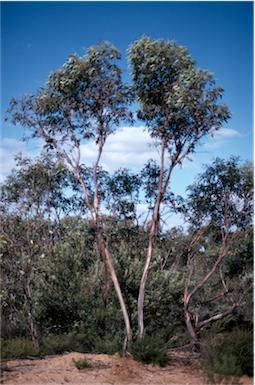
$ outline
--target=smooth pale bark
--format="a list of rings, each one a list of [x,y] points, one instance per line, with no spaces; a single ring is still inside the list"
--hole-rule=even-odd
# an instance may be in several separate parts
[[[118,281],[112,261],[110,253],[103,239],[103,237],[100,229],[97,229],[97,234],[98,244],[102,253],[113,283],[115,291],[119,301],[123,316],[125,325],[126,335],[126,336],[128,343],[131,341],[132,335],[129,317],[127,311],[124,299],[123,298],[121,289]],[[124,351],[125,349],[127,347],[124,347]]]
[[[191,338],[193,345],[197,340],[197,338],[196,333],[191,321],[191,317],[189,312],[188,309],[188,302],[185,301],[184,306],[184,318],[186,326]]]
[[[174,161],[168,171],[168,173],[165,182],[163,179],[165,158],[166,144],[165,139],[166,138],[162,137],[161,148],[161,157],[160,172],[158,186],[158,191],[156,203],[153,216],[151,223],[148,245],[147,254],[146,258],[143,272],[142,277],[140,283],[138,299],[138,338],[143,338],[144,332],[144,307],[145,289],[148,277],[151,259],[152,259],[154,242],[158,232],[160,217],[160,210],[162,199],[165,193],[168,186],[172,170],[175,164],[176,156]]]
[[[144,312],[143,310],[144,308],[145,288],[147,280],[149,269],[150,263],[152,256],[153,250],[153,246],[155,235],[155,224],[153,224],[150,235],[149,244],[147,255],[146,259],[143,273],[140,284],[138,300],[138,338],[142,339],[144,332],[144,318],[143,316]]]
[[[88,192],[85,184],[80,174],[79,169],[79,164],[73,164],[73,163],[69,156],[65,152],[65,158],[67,162],[72,168],[75,175],[82,187],[83,192],[86,203],[91,215],[96,233],[98,249],[100,250],[110,275],[116,294],[118,298],[122,313],[125,325],[125,329],[127,344],[125,341],[124,348],[125,351],[128,347],[130,342],[132,338],[132,334],[129,316],[127,310],[125,302],[122,293],[115,270],[112,260],[110,252],[107,246],[103,236],[101,227],[99,219],[99,190],[97,173],[103,149],[106,139],[104,136],[99,143],[97,159],[96,160],[94,167],[93,179],[95,191],[94,190],[93,204],[89,199]],[[78,162],[80,158],[80,149],[77,145],[78,158]]]
[[[38,336],[36,324],[34,315],[34,311],[32,301],[32,290],[29,280],[25,285],[25,291],[24,289],[27,299],[27,311],[28,321],[30,329],[30,333],[33,344],[35,348],[39,348]]]
[[[145,289],[148,277],[150,265],[151,260],[153,256],[153,250],[155,238],[158,232],[160,219],[160,212],[162,200],[165,195],[167,189],[169,185],[172,172],[175,166],[183,160],[186,156],[189,151],[189,146],[181,156],[182,148],[183,147],[179,147],[171,158],[171,162],[164,178],[165,168],[165,160],[167,148],[167,142],[164,134],[161,139],[161,147],[160,170],[158,186],[158,192],[153,217],[151,222],[147,253],[143,272],[142,277],[140,283],[138,301],[138,338],[143,338],[144,332],[144,307]]]

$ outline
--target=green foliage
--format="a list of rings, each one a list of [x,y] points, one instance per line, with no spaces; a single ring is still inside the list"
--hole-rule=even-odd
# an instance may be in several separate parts
[[[122,81],[122,72],[117,63],[121,56],[118,50],[109,42],[105,41],[88,49],[85,56],[81,58],[76,55],[71,55],[62,67],[52,72],[44,86],[38,93],[11,102],[8,112],[11,120],[14,125],[18,124],[32,131],[31,137],[38,137],[44,140],[44,147],[49,151],[54,151],[58,161],[65,163],[81,186],[84,200],[89,211],[97,234],[97,247],[105,257],[108,268],[111,272],[111,276],[115,275],[108,248],[104,241],[99,216],[100,197],[98,187],[101,182],[99,175],[101,155],[107,138],[116,131],[118,125],[124,121],[132,122],[132,114],[128,108],[133,100],[133,96],[129,88]],[[97,152],[93,168],[81,167],[81,143],[94,140]],[[127,334],[131,336],[130,323],[116,276],[114,288],[120,301]],[[93,172],[93,182],[87,186],[86,179],[82,174],[84,170]],[[62,164],[58,163],[57,171],[62,173]],[[130,207],[125,211],[130,211]]]
[[[230,115],[227,107],[217,103],[224,90],[220,87],[214,87],[214,79],[210,72],[195,68],[195,61],[190,57],[188,50],[172,41],[160,40],[152,40],[146,36],[135,41],[129,48],[128,55],[131,67],[131,75],[133,82],[133,89],[140,106],[138,117],[145,121],[152,137],[160,139],[165,138],[167,142],[167,147],[170,153],[175,147],[177,155],[186,147],[188,151],[193,151],[195,145],[201,137],[211,131],[219,129],[222,123],[228,119]],[[188,142],[191,146],[186,146]]]
[[[71,55],[66,61],[63,66],[51,73],[40,93],[24,97],[19,100],[13,99],[10,104],[9,115],[13,124],[19,124],[30,129],[33,137],[40,137],[44,139],[45,147],[51,150],[55,149],[64,158],[64,153],[61,148],[65,143],[70,144],[71,152],[73,157],[73,147],[79,146],[80,141],[95,139],[96,144],[103,145],[108,135],[114,132],[121,121],[130,120],[132,114],[128,111],[128,107],[132,100],[132,96],[128,87],[123,84],[121,78],[121,70],[116,63],[120,58],[120,54],[116,48],[107,41],[89,48],[85,56]]]
[[[11,122],[32,130],[31,136],[42,138],[49,153],[33,161],[20,155],[16,157],[16,168],[1,187],[0,222],[0,240],[2,263],[3,332],[6,337],[30,335],[35,341],[41,334],[41,347],[45,352],[60,353],[66,350],[113,352],[119,350],[124,338],[122,333],[123,321],[118,302],[104,258],[104,250],[97,241],[95,228],[102,230],[102,238],[109,249],[135,336],[137,329],[137,300],[147,249],[150,225],[142,227],[137,216],[137,208],[142,195],[150,210],[154,210],[157,199],[172,209],[181,206],[180,211],[185,213],[182,198],[177,201],[168,187],[173,168],[184,160],[205,135],[214,133],[230,116],[227,106],[218,103],[224,89],[215,86],[213,75],[198,68],[186,49],[173,42],[144,37],[133,43],[128,52],[133,83],[132,90],[122,83],[122,72],[117,63],[120,59],[120,52],[108,41],[89,48],[85,56],[71,55],[62,67],[52,72],[40,92],[11,102],[8,113]],[[178,333],[181,341],[186,341],[183,318],[183,288],[187,265],[193,262],[188,289],[197,286],[212,267],[221,248],[222,234],[230,235],[230,242],[224,238],[227,248],[226,259],[218,266],[220,274],[212,274],[207,286],[202,285],[189,302],[189,312],[203,322],[217,314],[221,314],[244,293],[246,299],[241,301],[243,321],[252,319],[251,294],[247,292],[251,285],[253,264],[252,257],[253,245],[251,239],[253,176],[251,164],[247,162],[240,166],[236,157],[228,160],[216,159],[190,188],[190,194],[186,212],[191,225],[196,224],[205,235],[190,248],[192,233],[174,232],[162,233],[159,223],[155,223],[153,238],[153,256],[148,277],[144,307],[145,330],[150,335],[160,335],[165,342]],[[135,97],[139,104],[138,117],[144,121],[157,146],[162,145],[161,165],[150,159],[138,176],[122,168],[111,175],[98,166],[105,142],[122,121],[132,121],[132,114],[128,109]],[[92,167],[80,163],[81,144],[93,141],[98,149],[98,159]],[[221,330],[228,329],[234,317],[231,313],[221,324]],[[107,215],[100,215],[100,206],[109,211]],[[89,209],[95,222],[89,221],[86,216]],[[160,207],[156,217],[161,220]],[[237,365],[230,353],[232,365]]]
[[[88,362],[86,358],[82,358],[77,360],[73,359],[73,361],[75,366],[78,370],[82,370],[92,368],[92,365]]]
[[[106,206],[110,213],[118,220],[134,220],[136,217],[136,205],[139,201],[139,195],[141,184],[140,175],[131,173],[128,169],[119,169],[110,177],[106,183],[106,194],[108,197],[106,202]]]
[[[188,202],[187,213],[191,222],[197,223],[199,226],[208,224],[215,227],[223,227],[229,229],[233,226],[239,229],[243,229],[251,225],[253,217],[253,168],[251,163],[240,164],[240,159],[236,157],[232,157],[226,160],[217,158],[209,165],[205,165],[206,171],[199,175],[196,182],[192,185],[188,187]]]
[[[73,351],[83,353],[87,353],[96,351],[95,348],[95,336],[88,333],[82,332],[82,330],[78,331],[74,330],[68,333],[55,334],[51,333],[43,337],[40,343],[40,354],[43,355],[61,354],[65,352],[69,352]]]
[[[233,332],[220,334],[209,338],[202,343],[202,355],[204,359],[204,370],[208,378],[209,383],[218,383],[222,380],[230,381],[230,383],[236,382],[237,378],[243,374],[251,376],[253,375],[253,335],[251,331],[240,329],[236,329],[232,331]]]
[[[208,384],[235,384],[239,383],[239,379],[241,374],[241,368],[237,361],[236,355],[221,355],[218,359],[213,366],[209,365],[205,367],[205,371],[207,378]]]
[[[68,334],[50,334],[42,339],[40,347],[41,354],[44,355],[63,354],[63,353],[68,351],[72,351],[72,348],[70,344],[70,339]]]
[[[4,358],[25,358],[29,356],[36,356],[40,353],[39,352],[38,348],[35,347],[31,341],[24,337],[19,337],[21,338],[10,339],[6,339],[6,340],[2,338],[1,345],[1,357]]]
[[[103,336],[98,335],[96,327],[92,332],[84,332],[84,328],[80,327],[79,330],[74,330],[68,333],[54,334],[52,333],[47,336],[43,337],[43,338],[40,344],[40,354],[43,355],[61,354],[65,352],[69,352],[73,351],[83,353],[97,353],[114,354],[122,349],[123,345],[124,337],[123,335],[113,335],[107,334]]]
[[[107,354],[112,355],[116,353],[121,351],[123,347],[124,336],[119,334],[115,335],[109,335],[111,334],[107,335],[103,336],[105,337],[95,336],[94,341],[94,352]]]
[[[182,330],[182,319],[183,315],[180,305],[183,294],[183,276],[182,272],[176,272],[164,270],[160,271],[158,268],[159,259],[155,258],[152,264],[149,279],[147,290],[147,295],[145,303],[145,318],[146,332],[151,335],[153,335],[156,329],[158,335],[159,335],[166,341],[176,334],[178,330]]]
[[[69,211],[71,202],[65,195],[65,188],[70,187],[70,174],[68,169],[64,168],[59,172],[58,164],[52,156],[43,152],[40,156],[33,160],[20,154],[15,156],[16,167],[7,178],[5,182],[1,187],[1,200],[2,204],[1,208],[18,211],[19,215],[22,219],[36,216],[47,219],[50,215],[54,216],[55,211],[66,213]]]
[[[196,333],[204,327],[229,316],[230,320],[219,321],[223,327],[224,321],[227,327],[234,319],[234,313],[239,312],[241,307],[246,308],[247,321],[252,318],[252,307],[247,311],[252,300],[253,275],[251,266],[253,257],[252,246],[251,227],[253,219],[253,178],[251,164],[240,165],[238,158],[232,157],[226,160],[216,159],[210,165],[206,166],[206,170],[193,185],[188,187],[189,193],[186,208],[186,215],[191,225],[189,230],[191,238],[188,250],[187,273],[185,283],[185,293],[184,302],[185,320],[192,339],[196,338]]]
[[[84,332],[80,331],[73,331],[69,333],[69,345],[71,350],[77,352],[86,353],[94,351],[94,345],[95,347],[94,338],[95,338],[94,334]]]
[[[150,363],[158,365],[164,367],[169,363],[170,359],[168,355],[167,350],[163,342],[159,337],[153,336],[148,336],[148,335],[141,339],[138,339],[132,343],[131,352],[135,360],[140,361],[146,364],[150,364]]]
[[[149,133],[155,144],[160,150],[159,170],[156,164],[150,161],[143,171],[147,183],[145,197],[150,202],[153,210],[152,220],[149,226],[150,230],[147,255],[139,290],[138,311],[139,337],[143,337],[144,329],[144,313],[145,287],[147,283],[149,267],[153,252],[155,236],[156,238],[160,225],[160,219],[163,201],[167,202],[170,208],[176,210],[176,201],[169,190],[169,186],[173,169],[192,153],[203,137],[220,129],[221,125],[228,120],[230,116],[227,106],[218,103],[223,91],[222,87],[214,87],[214,80],[211,73],[196,68],[195,61],[191,58],[186,49],[171,41],[166,41],[162,39],[154,41],[147,37],[142,37],[133,43],[128,50],[128,54],[131,67],[131,75],[133,82],[133,90],[139,105],[138,118],[145,122]]]
[[[236,246],[232,249],[226,262],[226,273],[229,278],[232,279],[235,277],[239,276],[245,272],[251,271],[253,267],[253,255],[254,243],[253,230],[253,226],[251,226],[239,233],[236,242]]]

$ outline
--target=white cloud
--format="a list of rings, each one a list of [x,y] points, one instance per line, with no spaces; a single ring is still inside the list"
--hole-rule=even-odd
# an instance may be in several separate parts
[[[15,138],[6,137],[1,139],[0,156],[1,169],[0,172],[0,183],[2,183],[6,177],[10,174],[11,170],[15,167],[15,163],[14,156],[21,152],[24,156],[33,157],[39,155],[41,148],[40,143],[34,143],[36,142],[31,143],[30,147],[24,142]]]
[[[19,142],[18,140],[11,138],[3,138],[1,142],[0,155],[1,163],[0,182],[2,183],[4,179],[15,165],[14,155],[18,153],[23,151],[25,146],[25,143]]]
[[[241,137],[241,134],[236,130],[229,128],[221,128],[220,130],[216,131],[213,133],[213,137],[208,140],[203,146],[206,149],[214,149],[222,147],[228,140],[234,138]]]
[[[111,172],[121,167],[139,171],[150,157],[154,159],[158,157],[157,151],[154,147],[150,146],[151,140],[150,136],[146,130],[142,127],[123,127],[117,130],[116,133],[108,138],[102,155],[101,164],[107,171]],[[2,138],[0,149],[1,168],[0,175],[0,181],[1,183],[15,166],[14,156],[21,152],[24,156],[35,157],[39,155],[42,148],[42,140],[34,140],[27,143],[14,138],[4,137],[6,138]],[[93,141],[85,144],[81,144],[81,162],[92,165],[95,161],[97,156],[97,147]]]
[[[111,172],[121,167],[131,169],[135,171],[140,170],[149,159],[159,159],[159,155],[157,149],[153,145],[152,140],[148,132],[143,126],[137,127],[130,127],[126,126],[117,130],[115,134],[110,136],[107,140],[101,159],[101,164],[107,171]],[[0,150],[1,167],[0,178],[1,183],[15,165],[14,156],[21,151],[24,156],[33,157],[39,155],[42,145],[39,141],[32,141],[29,145],[14,138],[7,137],[2,139]],[[214,136],[203,145],[203,149],[210,150],[222,147],[226,141],[241,136],[239,132],[230,128],[224,128],[214,133]],[[92,165],[95,161],[97,156],[97,148],[94,142],[81,144],[81,162]],[[183,169],[196,169],[198,165],[195,155],[191,155],[191,161],[185,159],[181,167]]]
[[[226,138],[230,138],[240,136],[242,135],[236,130],[229,128],[222,128],[218,131],[216,131],[215,136]]]
[[[113,135],[108,138],[104,148],[101,160],[101,166],[108,171],[114,171],[121,167],[135,170],[139,170],[146,164],[149,159],[159,160],[159,154],[157,149],[153,144],[153,142],[147,130],[142,126],[138,127],[122,127]],[[86,164],[94,164],[97,154],[97,148],[95,143],[89,143],[81,145],[81,160]],[[185,159],[181,167],[183,169],[193,169],[197,167],[197,164],[194,156],[190,155],[189,159]]]
[[[158,158],[157,150],[148,144],[151,143],[151,139],[147,131],[144,131],[144,127],[123,127],[117,131],[114,135],[110,136],[106,142],[101,161],[102,166],[109,171],[117,170],[119,167],[137,169],[141,168],[146,163],[149,158]],[[97,154],[97,146],[93,143],[89,143],[81,146],[82,161],[87,163],[89,162],[93,163],[95,161]]]

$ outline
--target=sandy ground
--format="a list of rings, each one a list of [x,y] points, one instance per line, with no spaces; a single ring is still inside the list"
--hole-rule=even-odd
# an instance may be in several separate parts
[[[10,360],[3,363],[2,378],[2,383],[10,385],[23,385],[27,384],[32,385],[42,384],[47,385],[73,384],[86,385],[150,385],[197,385],[204,384],[205,380],[198,360],[191,357],[186,353],[171,353],[172,358],[170,363],[167,367],[163,368],[151,365],[145,365],[135,361],[130,357],[121,357],[117,354],[113,356],[75,353],[70,353],[60,356],[48,357],[41,359]],[[90,363],[91,368],[80,370],[75,367],[74,360],[85,358]],[[253,379],[246,376],[242,376],[240,383],[244,385],[253,385]]]

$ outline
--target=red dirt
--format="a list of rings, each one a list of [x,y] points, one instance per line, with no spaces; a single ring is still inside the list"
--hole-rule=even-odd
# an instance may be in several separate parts
[[[48,357],[41,359],[10,360],[4,363],[2,374],[2,383],[10,385],[38,385],[36,384],[53,385],[67,384],[76,385],[150,385],[198,385],[206,383],[199,361],[190,355],[189,353],[171,352],[171,361],[169,365],[164,368],[151,365],[145,365],[135,361],[130,357],[121,357],[117,354],[113,356],[109,356],[104,354],[97,355],[93,354],[69,353],[61,356]],[[77,360],[85,358],[92,367],[78,371],[73,360]],[[244,375],[239,382],[244,385],[253,385],[253,379]]]

